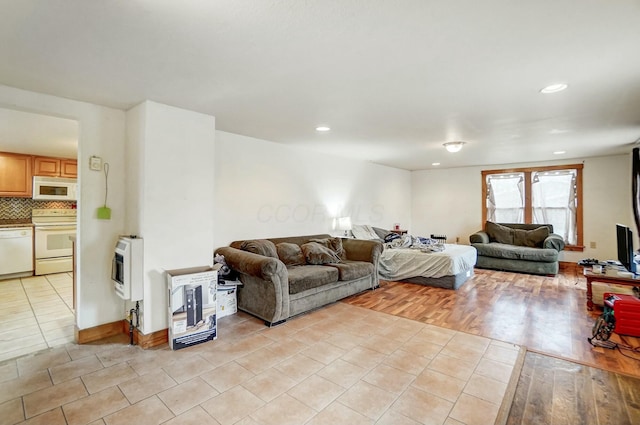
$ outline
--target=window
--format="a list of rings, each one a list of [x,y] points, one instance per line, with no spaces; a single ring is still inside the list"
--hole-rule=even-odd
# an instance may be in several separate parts
[[[553,224],[554,233],[563,236],[568,250],[583,251],[582,224],[582,163],[574,165],[483,171],[482,176],[483,222],[488,221],[508,223],[528,223]]]

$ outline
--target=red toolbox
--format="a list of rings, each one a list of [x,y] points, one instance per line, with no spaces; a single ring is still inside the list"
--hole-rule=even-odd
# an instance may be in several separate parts
[[[604,302],[606,306],[612,309],[615,320],[615,325],[614,332],[621,335],[626,335],[640,337],[640,300],[632,295],[627,295],[611,293],[604,293]]]

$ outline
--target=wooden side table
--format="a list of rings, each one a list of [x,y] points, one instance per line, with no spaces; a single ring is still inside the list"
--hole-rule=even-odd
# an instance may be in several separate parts
[[[605,273],[594,273],[589,269],[585,267],[583,273],[587,281],[587,309],[591,311],[594,305],[593,301],[592,284],[593,281],[607,283],[622,285],[627,286],[640,286],[640,278],[629,278],[606,275]]]

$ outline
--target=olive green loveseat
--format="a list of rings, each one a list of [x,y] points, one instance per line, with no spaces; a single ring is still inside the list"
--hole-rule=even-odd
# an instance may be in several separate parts
[[[477,249],[477,258],[476,267],[480,268],[546,275],[554,275],[558,273],[559,265],[558,254],[563,250],[565,245],[562,236],[553,233],[553,226],[549,224],[529,224],[495,223],[487,221],[483,230],[475,233],[470,236],[471,245]]]

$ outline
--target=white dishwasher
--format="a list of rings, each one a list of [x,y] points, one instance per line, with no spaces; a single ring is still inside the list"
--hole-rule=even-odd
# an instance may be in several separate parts
[[[0,276],[33,271],[33,231],[32,227],[15,227],[13,228],[0,228]]]

